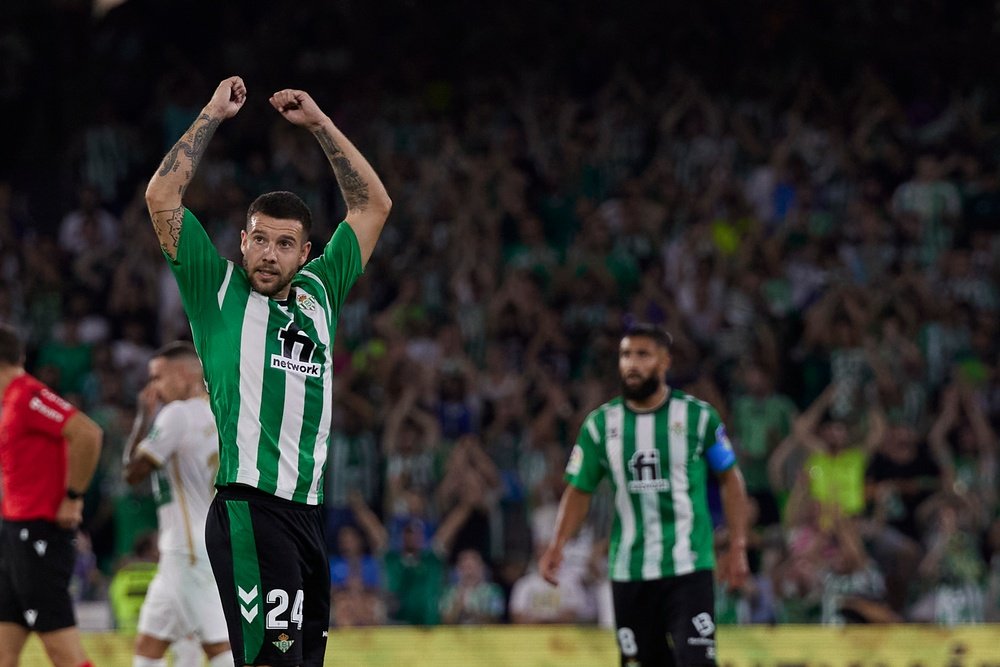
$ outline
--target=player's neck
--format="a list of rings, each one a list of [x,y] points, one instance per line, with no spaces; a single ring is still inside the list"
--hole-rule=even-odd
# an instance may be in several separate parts
[[[5,365],[0,368],[0,396],[4,393],[12,381],[26,372],[22,366]]]
[[[185,395],[181,400],[189,400],[201,398],[208,398],[208,394],[204,387],[204,382],[200,380],[195,384],[191,385]]]
[[[628,408],[636,412],[649,412],[660,408],[669,399],[670,390],[668,385],[663,382],[656,391],[647,398],[641,400],[629,399],[625,399],[625,403]]]

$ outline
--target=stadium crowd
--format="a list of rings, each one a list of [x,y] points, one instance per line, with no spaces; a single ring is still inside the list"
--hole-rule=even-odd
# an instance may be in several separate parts
[[[727,89],[708,66],[605,63],[584,77],[564,78],[558,64],[461,77],[430,77],[432,56],[401,67],[399,88],[343,74],[345,51],[303,48],[291,73],[304,81],[337,80],[337,122],[357,135],[395,203],[375,254],[342,311],[336,344],[335,424],[325,496],[335,625],[609,621],[606,558],[609,505],[605,496],[568,555],[566,583],[553,590],[536,573],[536,558],[550,537],[567,454],[585,414],[617,391],[616,345],[630,321],[660,323],[675,336],[670,382],[713,404],[727,424],[754,502],[751,582],[718,598],[720,623],[920,621],[958,623],[1000,619],[1000,517],[997,500],[997,430],[1000,426],[1000,164],[997,95],[985,82],[954,83],[933,69],[919,85],[862,63],[840,76],[815,66],[750,60]],[[90,490],[74,594],[80,599],[104,599],[118,569],[149,558],[150,493],[121,482],[121,458],[150,355],[159,344],[190,335],[175,286],[151,231],[139,179],[190,122],[215,79],[182,50],[154,57],[141,44],[156,28],[157,12],[141,16],[127,3],[90,27],[91,81],[105,63],[124,63],[70,135],[65,166],[79,198],[51,222],[40,214],[58,207],[12,176],[0,183],[0,318],[29,335],[32,372],[98,419],[107,434],[99,479]],[[314,249],[328,238],[343,211],[317,146],[248,103],[246,116],[219,132],[185,201],[234,260],[248,200],[266,189],[288,189],[301,194],[315,211]],[[278,79],[272,65],[250,56],[256,35],[234,11],[222,9],[227,38],[211,54],[253,86]],[[287,44],[307,25],[302,11],[261,23]],[[138,103],[127,77],[152,63],[165,68]],[[20,81],[12,64],[5,76],[5,96]]]

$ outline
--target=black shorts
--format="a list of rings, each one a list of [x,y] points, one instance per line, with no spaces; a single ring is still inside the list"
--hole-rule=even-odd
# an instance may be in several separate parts
[[[619,649],[622,667],[665,667],[702,665],[713,666],[715,661],[714,584],[712,571],[704,570],[681,576],[648,581],[628,582],[612,582],[612,588]]]
[[[323,664],[329,627],[330,601],[330,574],[323,533],[322,508],[289,501],[247,487],[230,485],[220,489],[210,507],[206,527],[206,542],[225,613],[233,656],[237,665],[286,665],[319,666]]]
[[[60,528],[57,524],[44,520],[6,521],[0,526],[0,622],[14,623],[36,632],[43,633],[64,629],[75,625],[74,611],[68,589],[75,562],[74,531]]]

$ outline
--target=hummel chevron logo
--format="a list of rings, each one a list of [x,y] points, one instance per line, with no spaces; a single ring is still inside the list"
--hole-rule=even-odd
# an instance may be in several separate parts
[[[257,586],[254,586],[249,592],[238,586],[238,592],[239,596],[244,604],[248,604],[256,598],[258,593]]]
[[[238,586],[238,595],[242,603],[240,607],[241,614],[247,623],[252,623],[258,614],[259,610],[259,605],[255,601],[258,596],[258,590],[256,585],[249,591],[244,590],[242,587]]]

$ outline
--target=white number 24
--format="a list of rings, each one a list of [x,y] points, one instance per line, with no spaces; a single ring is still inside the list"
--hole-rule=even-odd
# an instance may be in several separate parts
[[[266,596],[267,603],[276,605],[266,614],[266,629],[287,629],[290,622],[277,618],[288,609],[289,597],[288,592],[282,589],[272,589]],[[303,604],[304,598],[303,591],[300,589],[296,591],[290,615],[290,621],[301,630],[303,619]]]

